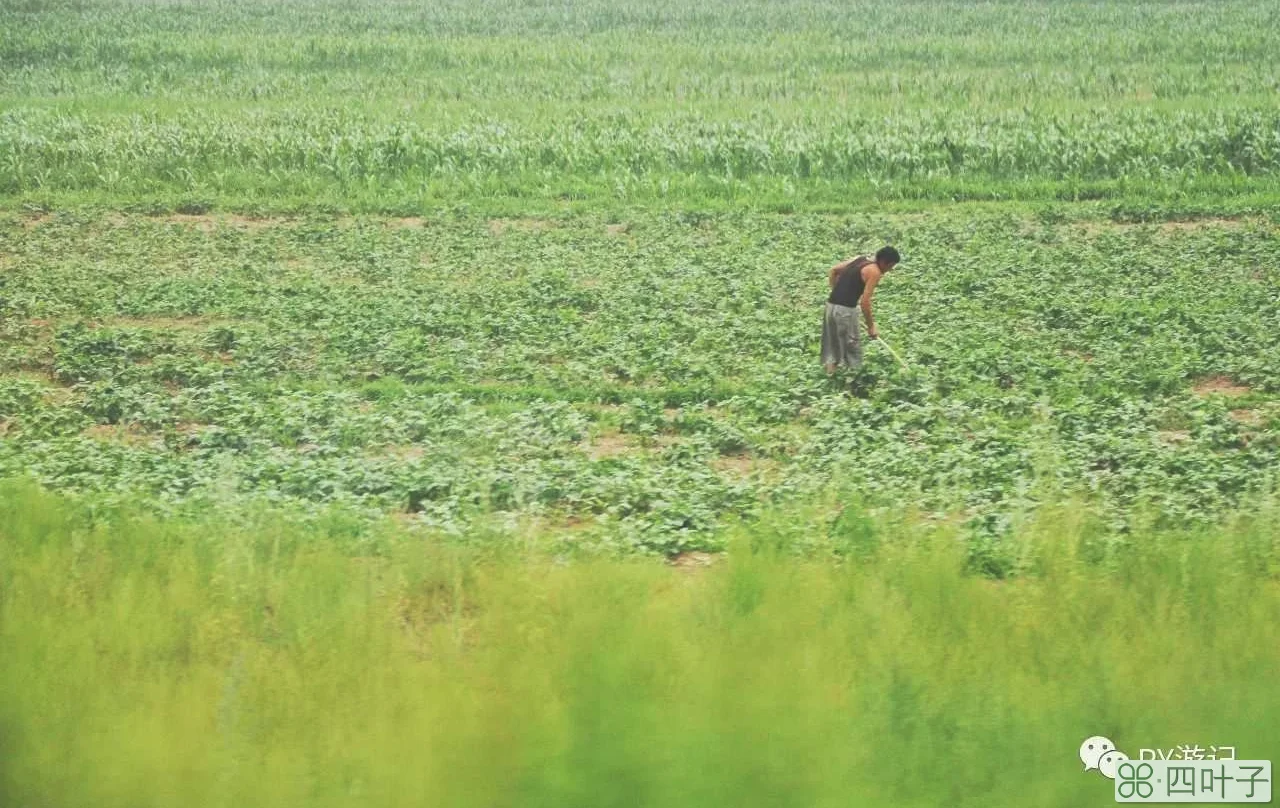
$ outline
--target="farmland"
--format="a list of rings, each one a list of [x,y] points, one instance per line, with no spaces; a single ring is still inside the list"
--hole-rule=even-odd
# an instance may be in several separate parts
[[[1079,738],[1110,732],[1123,747],[1236,742],[1245,757],[1274,758],[1280,557],[1280,7],[1253,1],[938,2],[539,2],[10,0],[0,7],[0,695],[0,803],[22,805],[282,804],[759,805],[1073,805],[1108,799],[1110,784],[1074,762]],[[817,359],[827,269],[838,260],[889,243],[905,255],[875,298],[885,347],[867,343],[865,367],[828,380]]]
[[[866,504],[959,514],[972,521],[983,553],[1018,513],[1049,497],[1088,496],[1118,530],[1144,502],[1169,524],[1214,521],[1272,484],[1280,453],[1275,430],[1280,373],[1279,243],[1271,219],[1197,223],[1189,227],[1097,224],[980,214],[917,217],[748,215],[709,217],[641,213],[621,223],[579,214],[559,219],[383,218],[94,215],[9,216],[0,232],[7,257],[3,469],[34,474],[47,485],[117,498],[138,494],[167,510],[201,510],[220,498],[311,507],[340,503],[455,531],[480,523],[524,531],[526,519],[573,526],[570,543],[674,551],[718,549],[721,518],[789,498],[857,492]],[[822,271],[846,243],[898,242],[914,264],[885,281],[881,316],[910,370],[869,345],[866,371],[842,386],[828,382],[815,358]]]
[[[223,203],[237,210],[322,208],[411,214],[442,205],[517,213],[558,205],[795,210],[899,201],[1108,199],[1150,205],[1223,204],[1238,209],[1274,200],[1280,156],[1277,9],[1262,2],[794,2],[630,3],[385,2],[353,4],[313,0],[272,3],[14,0],[1,11],[0,193],[38,204],[71,200],[195,209]]]

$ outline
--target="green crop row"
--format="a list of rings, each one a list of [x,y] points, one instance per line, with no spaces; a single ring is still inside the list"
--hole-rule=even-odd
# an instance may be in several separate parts
[[[1049,212],[1037,219],[994,215],[884,217],[640,215],[622,223],[588,217],[512,220],[448,217],[426,220],[105,216],[9,217],[1,223],[0,472],[34,475],[46,485],[106,498],[152,497],[160,510],[196,509],[230,496],[309,508],[335,502],[461,530],[494,519],[579,520],[609,542],[667,552],[706,545],[727,514],[750,514],[768,499],[812,495],[848,478],[875,504],[962,513],[984,554],[1026,506],[1066,490],[1106,503],[1113,530],[1125,530],[1134,508],[1155,507],[1166,524],[1213,521],[1266,492],[1280,463],[1276,401],[1280,371],[1280,310],[1275,295],[1280,242],[1266,219],[1170,227],[1058,221]],[[879,318],[886,337],[910,366],[905,371],[875,345],[867,345],[868,366],[855,378],[828,383],[816,358],[825,270],[836,258],[886,241],[897,242],[908,261],[884,282]]]
[[[700,208],[710,196],[742,203],[762,196],[848,206],[852,198],[1073,198],[1084,195],[1131,196],[1201,187],[1207,177],[1236,180],[1240,190],[1276,196],[1280,125],[1273,99],[1280,90],[1280,22],[1273,4],[1233,0],[1213,5],[1157,2],[1067,3],[714,2],[693,8],[661,0],[624,4],[595,0],[566,7],[531,3],[343,3],[285,0],[242,8],[233,3],[30,2],[0,8],[0,194],[24,201],[83,199],[132,204],[158,199],[228,206],[305,207],[310,202],[364,210],[467,202],[479,198],[633,200]]]
[[[738,180],[760,175],[833,181],[1044,178],[1053,180],[1156,179],[1168,181],[1205,174],[1264,175],[1280,171],[1280,112],[1157,115],[1147,113],[1058,119],[1015,114],[992,117],[953,113],[872,120],[832,115],[801,125],[766,119],[721,123],[616,115],[605,121],[576,118],[542,130],[491,122],[438,132],[410,124],[377,124],[334,110],[306,114],[231,119],[195,113],[175,119],[137,117],[101,122],[78,116],[8,113],[0,119],[0,191],[15,194],[40,190],[105,189],[129,193],[173,187],[186,191],[219,190],[223,175],[257,174],[265,184],[313,179],[348,184],[443,181],[461,176],[534,175],[549,180],[579,177],[603,182],[693,173]]]

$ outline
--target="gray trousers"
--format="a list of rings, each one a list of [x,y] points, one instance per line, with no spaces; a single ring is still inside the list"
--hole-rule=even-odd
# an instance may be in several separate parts
[[[860,343],[859,309],[828,303],[826,305],[823,325],[821,354],[824,365],[834,365],[852,368],[859,366],[862,361],[862,348]]]

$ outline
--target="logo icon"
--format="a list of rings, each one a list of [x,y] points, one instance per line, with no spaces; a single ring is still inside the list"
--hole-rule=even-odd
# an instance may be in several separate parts
[[[1085,771],[1096,770],[1109,779],[1115,780],[1118,767],[1121,762],[1129,760],[1128,756],[1117,749],[1114,742],[1103,736],[1093,736],[1082,742],[1079,751],[1079,756],[1084,765]]]
[[[1116,785],[1116,791],[1117,801],[1124,799],[1150,799],[1155,791],[1151,781],[1153,774],[1153,765],[1141,762],[1136,764],[1129,762],[1119,768],[1120,781]]]

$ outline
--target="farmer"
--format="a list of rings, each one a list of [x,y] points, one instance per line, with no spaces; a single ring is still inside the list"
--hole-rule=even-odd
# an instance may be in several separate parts
[[[862,255],[833,266],[829,273],[830,296],[826,305],[822,337],[821,355],[828,375],[834,374],[838,366],[854,368],[861,364],[862,352],[857,310],[861,307],[869,339],[877,339],[878,335],[872,311],[872,299],[880,278],[900,262],[900,254],[893,246],[885,246],[876,253],[874,260]]]

